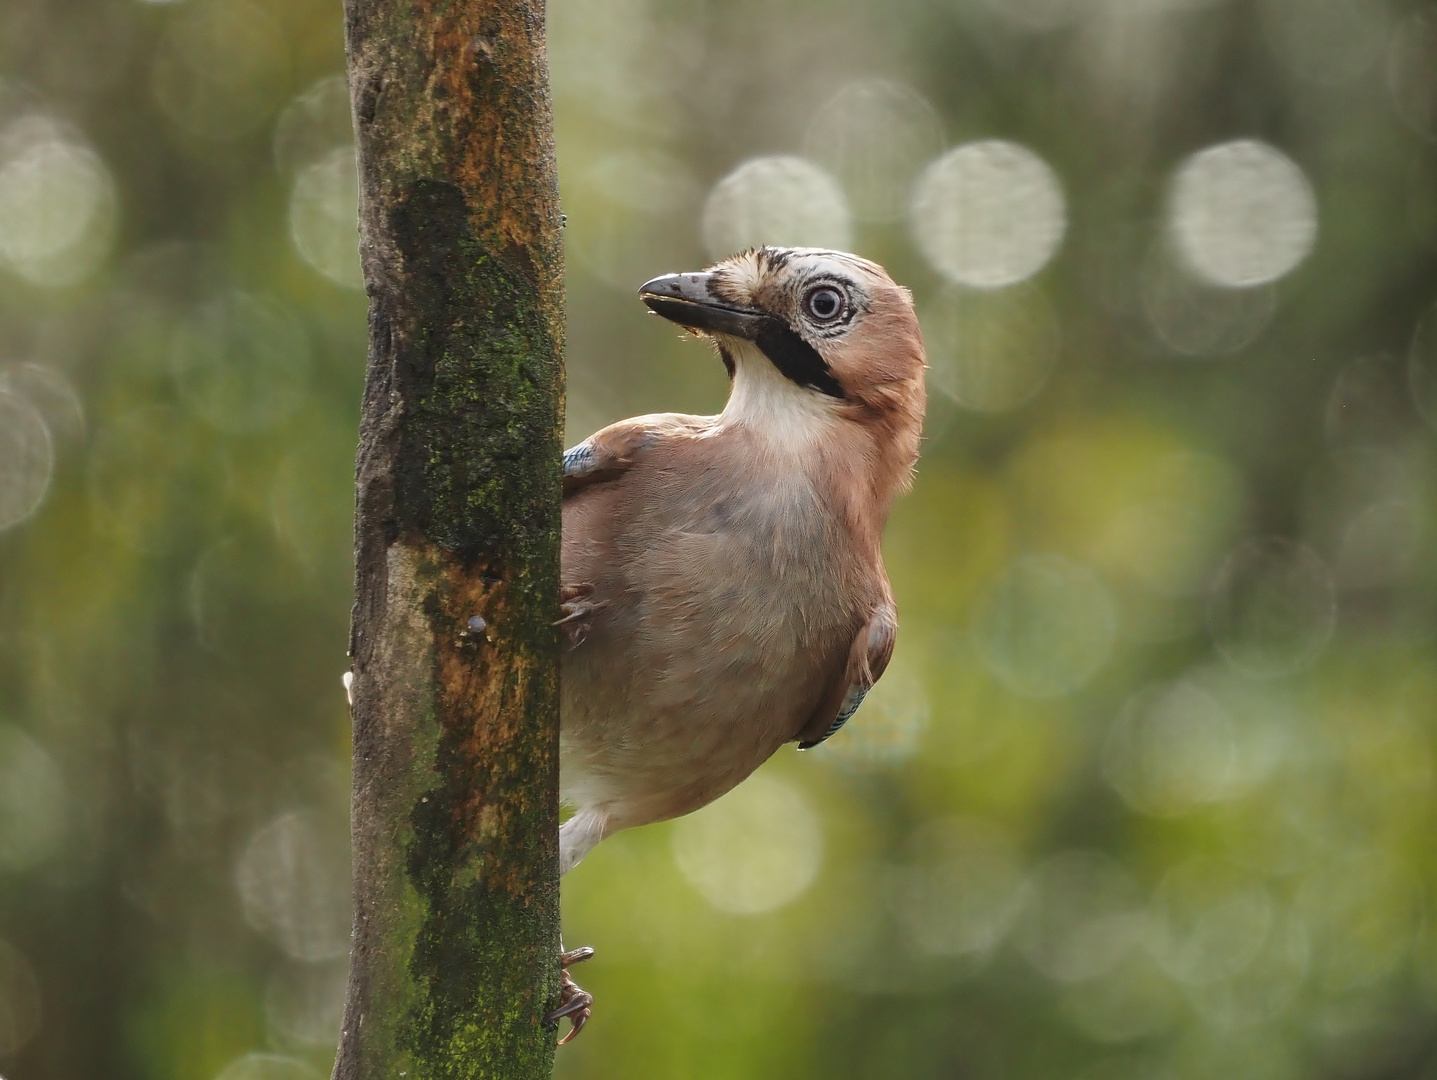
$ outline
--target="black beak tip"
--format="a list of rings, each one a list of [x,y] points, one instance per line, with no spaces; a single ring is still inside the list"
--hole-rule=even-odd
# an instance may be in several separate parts
[[[662,275],[644,283],[639,290],[640,300],[653,312],[692,331],[708,333],[721,333],[752,340],[768,320],[761,312],[743,310],[729,306],[716,296],[712,287],[713,277],[709,272]]]
[[[681,295],[679,275],[670,274],[651,279],[640,286],[638,292],[641,298],[645,298],[649,296],[658,296],[677,297]]]

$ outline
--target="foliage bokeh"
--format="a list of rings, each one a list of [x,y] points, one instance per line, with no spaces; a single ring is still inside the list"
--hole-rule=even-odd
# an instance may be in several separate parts
[[[883,263],[915,292],[929,343],[932,399],[923,462],[885,540],[903,625],[894,665],[854,722],[813,753],[782,753],[748,784],[697,816],[606,840],[565,882],[566,940],[598,947],[581,980],[599,999],[593,1024],[559,1059],[559,1077],[946,1077],[1117,1080],[1437,1076],[1437,670],[1433,428],[1437,419],[1437,9],[1405,0],[554,0],[549,25],[568,257],[570,441],[627,414],[720,408],[724,373],[707,349],[643,314],[634,286],[753,242],[842,244]],[[352,465],[365,346],[339,9],[332,0],[10,0],[0,12],[0,1074],[12,1080],[299,1080],[326,1075],[337,1031],[347,938],[347,714],[340,685],[350,601]]]

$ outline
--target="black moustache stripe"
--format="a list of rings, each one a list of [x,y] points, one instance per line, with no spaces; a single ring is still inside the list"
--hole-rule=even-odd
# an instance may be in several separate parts
[[[719,354],[730,380],[734,379],[736,372],[736,364],[733,356],[731,352],[721,339],[715,338]]]
[[[841,386],[818,351],[781,320],[769,317],[755,339],[755,344],[783,375],[795,384],[817,390],[829,396],[842,400],[845,396]]]

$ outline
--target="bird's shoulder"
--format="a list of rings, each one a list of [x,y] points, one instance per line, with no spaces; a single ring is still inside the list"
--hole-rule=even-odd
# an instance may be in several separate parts
[[[794,737],[803,749],[810,749],[832,736],[855,714],[866,696],[887,668],[895,644],[898,626],[892,595],[885,578],[879,597],[853,639],[843,664],[835,673],[817,707]]]
[[[704,437],[713,431],[718,418],[677,413],[657,413],[622,420],[600,430],[563,453],[563,495],[567,497],[594,484],[614,479],[622,475],[636,463],[660,448]]]

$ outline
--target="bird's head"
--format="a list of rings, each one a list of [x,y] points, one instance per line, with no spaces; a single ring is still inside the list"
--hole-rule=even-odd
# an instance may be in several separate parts
[[[910,292],[894,283],[881,266],[853,255],[820,249],[763,247],[731,257],[701,272],[664,275],[640,287],[641,300],[656,314],[713,339],[734,383],[725,418],[773,428],[776,434],[839,438],[856,424],[872,437],[905,478],[917,454],[925,403],[923,343]]]

